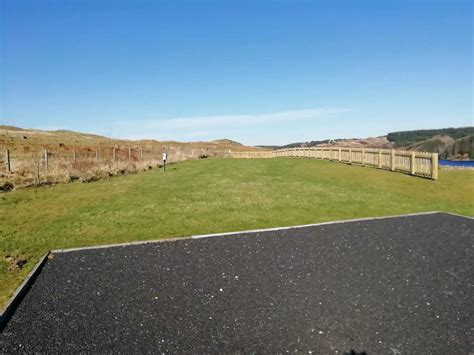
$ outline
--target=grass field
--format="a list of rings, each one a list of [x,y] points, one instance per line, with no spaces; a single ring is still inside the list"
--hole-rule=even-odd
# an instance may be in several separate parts
[[[474,216],[474,171],[441,170],[438,182],[380,170],[323,161],[296,159],[215,159],[199,161],[189,161],[170,166],[166,173],[154,170],[134,175],[112,178],[89,184],[76,183],[20,190],[0,196],[0,305],[4,303],[42,255],[50,249],[75,247],[140,240],[165,238],[198,234],[303,224],[362,217],[391,215],[438,210]],[[27,258],[28,262],[22,270],[9,271],[4,256],[14,254]]]

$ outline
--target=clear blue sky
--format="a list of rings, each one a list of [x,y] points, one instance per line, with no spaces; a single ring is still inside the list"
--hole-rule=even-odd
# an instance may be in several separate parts
[[[218,2],[192,1],[44,1],[0,0],[1,70],[0,123],[39,129],[69,129],[125,138],[147,138],[185,140],[205,140],[228,138],[248,144],[276,144],[329,138],[374,136],[397,130],[473,125],[473,7],[471,1],[278,1],[222,1]]]

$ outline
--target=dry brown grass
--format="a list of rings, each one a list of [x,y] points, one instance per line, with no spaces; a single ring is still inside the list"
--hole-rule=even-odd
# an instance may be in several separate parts
[[[47,165],[44,155],[44,151],[34,151],[24,157],[21,161],[17,161],[12,172],[0,174],[0,184],[8,181],[18,188],[30,186],[48,185],[78,181],[83,182],[91,182],[108,177],[132,174],[142,171],[148,170],[162,166],[162,161],[156,156],[133,157],[124,159],[117,155],[115,162],[111,159],[79,158],[75,160],[71,158],[67,158],[50,154]],[[178,149],[173,151],[173,155],[169,155],[173,159],[170,159],[170,163],[193,159],[197,159],[205,153],[191,155],[184,151]],[[224,155],[213,152],[209,156],[222,156]]]
[[[76,181],[91,182],[108,177],[131,174],[161,166],[161,157],[163,150],[168,153],[169,163],[212,157],[225,157],[231,151],[261,150],[256,148],[244,146],[228,140],[209,142],[196,142],[184,143],[178,142],[138,141],[113,140],[98,136],[65,131],[57,131],[51,132],[0,127],[0,149],[10,151],[12,172],[7,172],[2,151],[0,162],[0,186],[6,182],[12,183],[16,188],[21,187],[56,184]]]

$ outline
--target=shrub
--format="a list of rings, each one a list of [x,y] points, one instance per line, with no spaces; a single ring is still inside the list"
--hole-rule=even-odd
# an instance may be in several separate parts
[[[14,188],[13,182],[7,181],[0,185],[0,191],[7,192],[12,191]]]

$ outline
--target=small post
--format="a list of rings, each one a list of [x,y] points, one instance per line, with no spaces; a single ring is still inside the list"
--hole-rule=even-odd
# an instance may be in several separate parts
[[[390,170],[393,171],[395,171],[395,150],[392,149],[391,152],[391,166]]]
[[[410,162],[410,173],[411,175],[415,175],[415,153],[413,150],[411,153],[410,159],[411,157]]]
[[[362,155],[361,161],[363,166],[365,165],[365,149],[362,149],[361,155]]]
[[[338,159],[340,163],[342,160],[342,153],[341,148],[338,148]]]
[[[45,168],[48,169],[49,162],[48,161],[48,152],[46,148],[44,151],[44,156]]]
[[[131,149],[129,146],[129,151],[128,158],[130,164],[131,161]]]
[[[73,151],[73,161],[76,162],[77,160],[77,156],[75,148]]]
[[[349,164],[352,164],[352,150],[353,149],[349,148]]]
[[[142,160],[143,156],[143,148],[140,148],[140,157]]]
[[[431,168],[431,177],[433,180],[437,180],[438,178],[438,153],[432,153]]]
[[[11,165],[10,156],[10,152],[7,148],[5,151],[5,166],[8,173],[12,172],[11,171]]]
[[[163,151],[162,155],[163,165],[163,171],[166,171],[167,154],[167,152],[165,151]]]
[[[112,155],[113,159],[113,162],[116,162],[116,149],[117,148],[113,147]]]
[[[378,149],[378,168],[381,169],[382,167],[382,153],[380,149]]]

